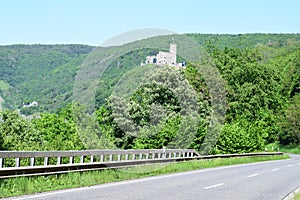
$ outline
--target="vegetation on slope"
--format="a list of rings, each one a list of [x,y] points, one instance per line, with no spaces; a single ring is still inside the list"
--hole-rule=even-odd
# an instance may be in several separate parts
[[[216,144],[209,153],[238,153],[262,150],[266,144],[277,142],[283,145],[296,146],[300,144],[300,111],[299,107],[300,103],[300,38],[299,34],[256,34],[234,35],[212,35],[190,34],[188,35],[204,45],[218,69],[225,83],[227,94],[227,111],[224,125]],[[115,148],[160,148],[167,145],[174,147],[179,147],[188,141],[189,146],[184,147],[200,150],[209,129],[211,110],[211,102],[208,90],[202,75],[198,72],[193,64],[189,63],[186,70],[179,71],[168,67],[162,68],[158,75],[143,74],[144,78],[148,78],[145,85],[137,88],[131,95],[128,102],[124,102],[117,96],[110,96],[118,82],[125,78],[127,73],[133,70],[140,70],[139,63],[144,60],[145,56],[155,54],[158,50],[143,49],[139,51],[133,51],[117,59],[104,73],[96,93],[96,112],[97,122],[103,134]],[[3,112],[0,124],[0,149],[11,150],[29,150],[84,149],[85,147],[78,133],[73,109],[81,108],[67,103],[72,103],[72,91],[74,79],[78,69],[87,54],[91,51],[93,47],[78,45],[34,45],[30,46],[22,45],[0,46],[0,95],[4,100],[4,107],[12,109]],[[180,115],[182,108],[180,101],[173,92],[162,85],[156,84],[155,80],[162,77],[165,72],[179,79],[186,79],[196,93],[198,109],[197,128],[194,135],[187,137],[176,137],[179,131],[187,132],[192,130],[190,126],[180,129],[181,125],[190,121]],[[21,113],[28,115],[38,111],[40,115],[31,120],[22,117],[12,110],[22,107]],[[37,107],[22,108],[23,103],[28,103],[33,101],[40,103]],[[117,108],[126,114],[126,119],[119,116],[113,111]],[[188,86],[177,86],[179,92],[189,92]],[[84,127],[86,131],[91,130],[95,122],[91,121],[89,126]],[[124,126],[133,123],[134,127]]]
[[[7,109],[18,109],[22,108],[23,103],[27,103],[35,101],[39,103],[38,111],[53,111],[58,108],[63,106],[71,100],[74,78],[80,65],[85,57],[93,48],[89,46],[81,45],[12,45],[10,46],[0,46],[0,95],[4,100],[3,107]],[[31,114],[32,111],[24,109],[24,114]]]

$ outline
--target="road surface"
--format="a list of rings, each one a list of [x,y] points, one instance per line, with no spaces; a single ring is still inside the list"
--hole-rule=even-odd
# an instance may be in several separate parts
[[[70,200],[140,200],[161,199],[165,200],[169,199],[176,200],[212,200],[216,199],[233,200],[245,200],[249,199],[258,200],[278,200],[282,199],[289,193],[300,186],[300,155],[291,155],[292,159],[240,165],[214,168],[152,177],[114,183],[104,184],[96,186],[65,190],[20,197],[11,199],[20,200],[26,199],[39,200],[55,200],[59,199]]]

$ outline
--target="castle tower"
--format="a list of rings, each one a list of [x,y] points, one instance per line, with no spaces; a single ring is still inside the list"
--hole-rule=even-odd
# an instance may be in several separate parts
[[[176,44],[170,44],[170,53],[172,56],[171,62],[170,63],[174,65],[176,65],[177,59],[176,55],[177,53],[177,48]]]

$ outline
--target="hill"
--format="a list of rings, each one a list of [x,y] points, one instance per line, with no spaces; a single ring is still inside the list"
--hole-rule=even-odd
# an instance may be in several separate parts
[[[11,111],[3,112],[0,124],[0,149],[16,150],[33,149],[66,149],[99,148],[98,144],[99,140],[105,145],[126,149],[131,148],[161,148],[165,145],[171,145],[176,148],[188,141],[189,148],[200,149],[211,142],[204,139],[206,134],[215,131],[209,126],[224,117],[224,124],[215,146],[209,145],[211,149],[205,149],[206,153],[238,153],[262,150],[265,144],[279,142],[284,145],[300,145],[299,115],[300,85],[300,34],[266,34],[220,35],[187,34],[204,47],[210,55],[211,59],[205,59],[199,63],[187,63],[186,70],[175,70],[171,67],[157,67],[153,66],[137,67],[149,55],[156,55],[160,49],[143,49],[133,50],[115,59],[104,72],[96,90],[96,120],[92,119],[85,115],[80,106],[71,106],[74,79],[82,62],[90,55],[93,47],[82,45],[22,45],[0,46],[0,94],[4,109],[14,109],[19,108],[23,114],[31,114],[37,111],[42,112],[41,117],[30,121],[22,118],[17,114]],[[207,64],[212,60],[222,77],[223,87],[226,93],[226,116],[217,115],[211,120],[213,110],[217,111],[223,108],[213,107],[212,101],[221,96],[216,96],[213,100],[208,92],[208,86],[204,80],[204,71],[198,71],[197,65]],[[131,93],[127,101],[118,96],[108,98],[119,81],[127,84],[125,90],[131,87],[131,81],[126,82],[130,78],[131,72],[138,74],[139,80],[146,81]],[[197,106],[189,110],[181,102]],[[193,118],[185,113],[196,113],[197,117]],[[83,123],[82,129],[78,130],[78,122]],[[30,103],[35,106],[23,108],[23,104],[30,105]],[[86,139],[91,142],[91,146],[84,144]],[[103,134],[94,135],[100,129]],[[82,131],[85,138],[79,138]],[[188,98],[181,98],[179,94],[182,94]],[[157,84],[162,80],[165,85]],[[189,135],[192,129],[195,135]],[[153,68],[158,73],[151,73]],[[168,89],[171,84],[174,90]],[[221,88],[217,84],[214,89]],[[75,121],[79,118],[84,121]],[[102,141],[101,137],[108,139]],[[174,94],[175,88],[178,95]]]
[[[39,110],[53,110],[65,104],[65,102],[70,102],[72,94],[72,85],[74,78],[81,63],[85,57],[94,47],[84,45],[13,45],[9,46],[0,46],[0,95],[4,99],[4,103],[2,105],[4,109],[13,109],[22,108],[23,103],[27,104],[27,103],[35,101],[39,103]]]
[[[38,102],[38,110],[43,111],[53,111],[71,101],[74,78],[82,62],[87,54],[91,52],[94,47],[83,45],[11,45],[7,46],[0,46],[0,95],[3,99],[2,106],[5,109],[13,109],[22,108],[23,103]],[[300,34],[243,34],[235,35],[225,34],[221,35],[213,34],[187,34],[209,50],[213,48],[224,49],[225,47],[232,48],[238,48],[253,47],[262,45],[275,46],[283,46],[294,43],[300,40]],[[121,74],[139,64],[147,55],[157,53],[147,50],[143,52],[128,53],[111,65],[114,66],[119,66],[106,73],[106,78],[109,83],[104,83],[104,88],[108,85],[114,85],[118,78],[118,74]],[[97,99],[98,105],[103,103],[103,99],[108,96],[110,89],[108,86],[107,94],[97,95]]]

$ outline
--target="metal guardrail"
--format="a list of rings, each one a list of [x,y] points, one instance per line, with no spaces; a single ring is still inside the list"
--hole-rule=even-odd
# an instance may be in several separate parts
[[[19,176],[27,176],[45,174],[52,174],[65,173],[71,171],[82,171],[109,168],[116,168],[149,163],[172,162],[196,157],[200,155],[195,150],[189,149],[150,149],[148,150],[95,150],[73,151],[0,151],[0,178],[14,177]]]
[[[260,156],[269,156],[282,155],[285,153],[281,152],[262,152],[258,153],[251,153],[235,154],[224,154],[212,155],[200,156],[195,159],[207,159],[224,158],[239,157],[243,157]]]
[[[144,164],[159,163],[176,162],[195,159],[210,159],[235,157],[256,156],[279,155],[284,154],[280,152],[268,153],[233,154],[216,155],[200,156],[195,150],[189,149],[151,149],[149,150],[100,150],[78,151],[25,151],[21,152],[15,151],[0,151],[0,179],[13,177],[43,175],[58,174],[79,171],[89,171],[110,168],[118,168]],[[14,166],[7,166],[7,160],[10,165],[14,164]]]

